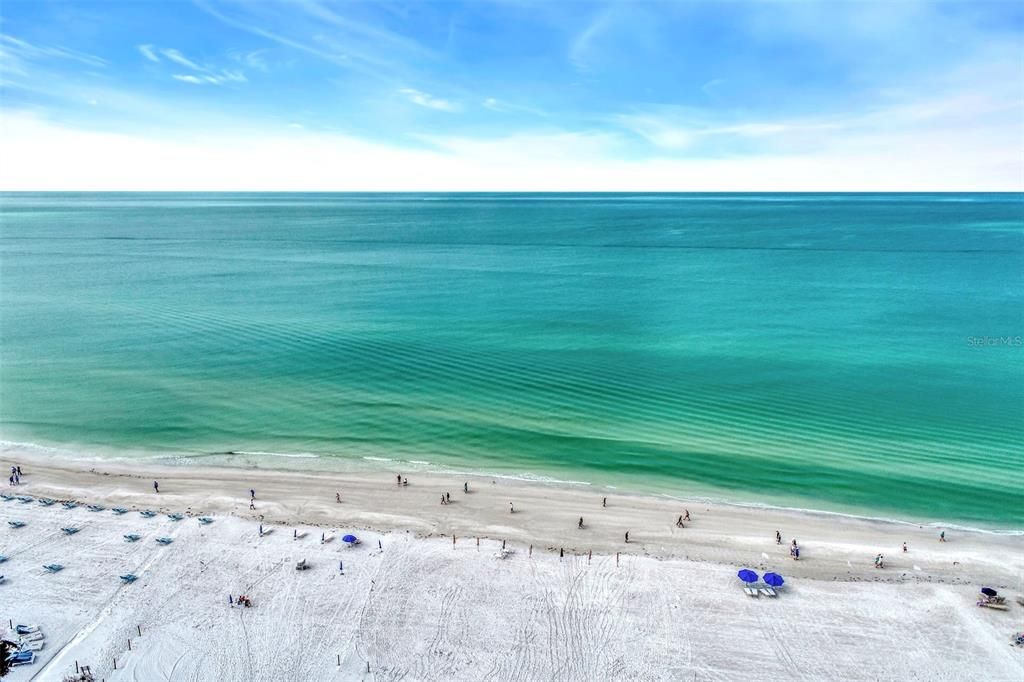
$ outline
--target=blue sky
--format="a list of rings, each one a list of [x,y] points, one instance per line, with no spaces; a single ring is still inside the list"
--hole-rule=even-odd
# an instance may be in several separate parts
[[[59,2],[6,0],[0,7],[0,155],[0,187],[22,189],[566,189],[571,190],[1024,189],[1024,2],[625,2],[229,2]]]

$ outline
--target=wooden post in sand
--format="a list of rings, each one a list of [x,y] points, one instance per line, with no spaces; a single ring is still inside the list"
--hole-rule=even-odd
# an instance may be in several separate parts
[[[76,670],[76,674],[80,673],[78,661],[76,659],[75,664]]]
[[[116,656],[113,660],[113,666],[114,670],[117,670],[116,660]]]
[[[591,549],[588,553],[588,565],[591,561],[592,557],[592,551]]]
[[[476,547],[479,548],[480,544],[480,539],[478,536],[476,539]]]
[[[453,533],[453,548],[455,547],[456,543],[456,537]]]
[[[532,543],[529,547],[529,557],[532,558]]]
[[[617,552],[616,555],[616,565],[618,568],[619,564],[619,552]]]
[[[138,634],[141,638],[141,625],[137,626],[138,632]]]
[[[337,665],[340,666],[340,654],[337,654]]]
[[[127,641],[128,643],[128,650],[130,651],[132,650],[130,638],[129,637]]]

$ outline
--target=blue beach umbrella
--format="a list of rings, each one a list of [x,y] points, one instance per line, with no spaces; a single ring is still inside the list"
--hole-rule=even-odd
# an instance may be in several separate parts
[[[757,573],[751,570],[747,569],[741,569],[737,574],[739,578],[743,581],[747,583],[752,583],[757,581],[758,577]]]
[[[344,536],[343,536],[342,540],[347,543],[354,543],[358,540],[356,536],[349,534]]]
[[[778,574],[769,572],[769,573],[764,574],[763,579],[765,583],[773,587],[780,587],[784,584],[784,580],[782,576]]]

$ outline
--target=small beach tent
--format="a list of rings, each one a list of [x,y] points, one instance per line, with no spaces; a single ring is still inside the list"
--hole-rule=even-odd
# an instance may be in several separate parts
[[[770,572],[764,574],[763,581],[767,584],[773,587],[780,587],[784,584],[784,580],[782,576],[775,573]]]
[[[757,573],[751,570],[747,569],[741,569],[737,574],[739,578],[743,581],[747,583],[753,583],[757,581],[758,577]]]

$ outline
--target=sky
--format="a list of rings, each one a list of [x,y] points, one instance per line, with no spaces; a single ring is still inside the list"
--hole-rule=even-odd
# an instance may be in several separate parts
[[[584,2],[580,1],[360,2],[211,0],[67,2],[4,0],[0,5],[0,190],[611,191],[1024,191],[1024,2],[992,1]]]

